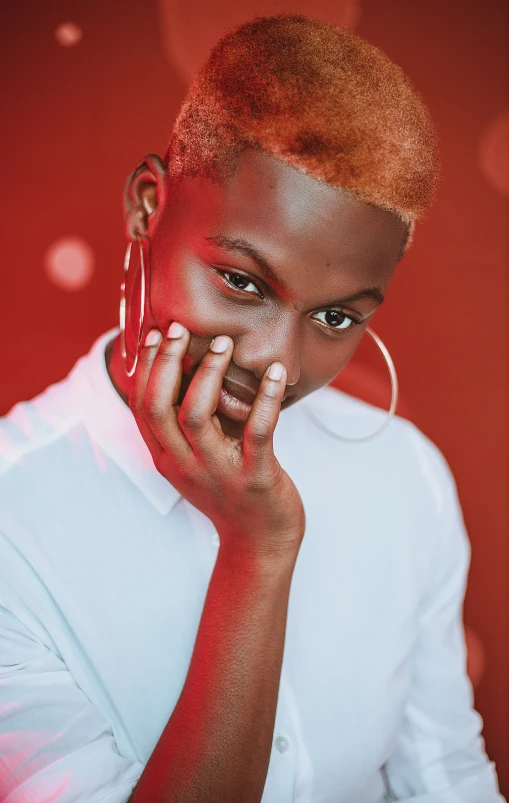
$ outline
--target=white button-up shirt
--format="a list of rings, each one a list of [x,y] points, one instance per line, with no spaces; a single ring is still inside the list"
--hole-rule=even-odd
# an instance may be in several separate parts
[[[122,803],[129,798],[177,702],[185,680],[209,582],[220,544],[214,525],[157,472],[131,412],[114,390],[105,368],[104,347],[117,331],[104,334],[66,378],[31,401],[18,404],[0,422],[0,802],[11,803]],[[262,803],[382,803],[385,799],[425,803],[501,803],[494,767],[484,752],[481,717],[474,711],[472,690],[465,671],[466,655],[461,616],[470,552],[453,477],[441,451],[411,423],[397,417],[377,439],[359,444],[345,444],[324,433],[304,413],[303,402],[332,430],[348,436],[362,419],[365,434],[378,428],[385,413],[326,386],[281,413],[274,436],[274,452],[299,489],[308,522],[291,583],[283,662],[270,761]]]

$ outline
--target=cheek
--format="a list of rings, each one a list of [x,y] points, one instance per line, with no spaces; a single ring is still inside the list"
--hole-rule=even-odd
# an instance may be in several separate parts
[[[179,259],[175,256],[172,270],[162,270],[160,265],[155,267],[151,285],[151,304],[154,317],[161,329],[169,325],[174,319],[187,327],[196,338],[205,340],[207,345],[217,332],[217,326],[221,319],[221,311],[225,309],[220,305],[217,293],[204,274],[203,268],[183,258]],[[191,340],[190,349],[193,345]]]
[[[330,344],[326,341],[319,349],[313,348],[312,352],[305,357],[302,362],[303,374],[303,382],[306,394],[330,383],[346,366],[354,354],[362,336],[362,332],[341,343],[331,342]]]

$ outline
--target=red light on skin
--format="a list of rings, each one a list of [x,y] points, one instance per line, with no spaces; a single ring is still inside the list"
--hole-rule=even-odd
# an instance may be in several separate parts
[[[57,41],[62,47],[71,47],[77,45],[81,40],[83,36],[83,30],[77,25],[70,21],[66,21],[56,27],[54,34]]]

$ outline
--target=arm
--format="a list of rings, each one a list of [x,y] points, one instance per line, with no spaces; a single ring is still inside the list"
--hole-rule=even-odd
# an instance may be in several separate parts
[[[282,661],[290,585],[295,559],[279,559],[268,564],[248,562],[231,549],[223,554],[220,550],[211,579],[188,673],[180,698],[150,758],[131,799],[135,803],[222,803],[258,803],[262,797],[270,756]]]
[[[137,421],[154,459],[154,465],[188,500],[209,517],[222,538],[185,687],[133,797],[136,802],[189,801],[252,803],[261,799],[268,765],[280,676],[289,592],[294,565],[305,530],[305,514],[299,492],[273,455],[273,436],[287,379],[284,370],[278,380],[265,373],[244,428],[244,441],[225,436],[216,415],[222,380],[231,359],[232,339],[226,351],[208,351],[201,361],[181,405],[177,403],[184,357],[190,337],[174,341],[168,338],[159,351],[149,344],[141,353],[130,397]],[[44,610],[37,608],[35,620],[38,637],[13,616],[23,580],[15,584],[10,608],[0,622],[0,781],[2,803],[125,803],[144,769],[140,763],[119,754],[110,725],[75,682],[50,638],[44,645]]]
[[[222,383],[233,353],[233,340],[218,336],[211,343],[179,405],[183,360],[189,344],[190,331],[173,322],[165,339],[156,329],[150,332],[141,351],[130,394],[130,407],[159,472],[212,521],[221,537],[221,546],[209,587],[189,672],[180,698],[135,790],[133,803],[260,803],[267,773],[280,677],[289,592],[293,568],[305,532],[305,511],[297,489],[274,455],[273,438],[286,382],[284,365],[273,376],[267,368],[246,420],[242,440],[224,434],[217,412]]]
[[[145,769],[142,763],[120,755],[110,723],[77,685],[62,659],[36,636],[14,611],[0,603],[0,799],[4,803],[107,803],[181,801],[252,803],[262,796],[270,755],[282,659],[289,593],[296,555],[249,562],[221,546],[214,567],[188,673],[180,699]],[[139,780],[134,796],[128,797]]]
[[[470,558],[470,546],[453,476],[442,454],[434,445],[431,453],[433,474],[442,493],[437,529],[433,536],[435,545],[428,586],[421,605],[420,628],[413,655],[414,670],[412,687],[396,749],[386,765],[387,777],[394,800],[412,803],[503,803],[497,784],[495,768],[486,755],[481,734],[483,720],[475,710],[472,690],[466,671],[466,653],[462,620],[462,610]]]
[[[142,763],[119,754],[110,724],[75,682],[62,659],[37,638],[13,611],[0,603],[0,802],[5,803],[98,803],[125,803],[143,769]]]

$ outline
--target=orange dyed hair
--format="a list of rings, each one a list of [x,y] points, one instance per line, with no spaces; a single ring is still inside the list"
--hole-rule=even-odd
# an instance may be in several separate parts
[[[235,28],[218,41],[192,83],[178,115],[165,156],[170,177],[205,175],[219,180],[233,172],[239,155],[245,148],[257,148],[326,183],[351,192],[357,199],[397,214],[409,226],[406,246],[411,240],[415,221],[423,216],[433,200],[439,173],[438,149],[433,125],[425,104],[401,68],[394,64],[381,50],[351,32],[321,21],[294,14],[280,14],[269,17],[257,17]]]

